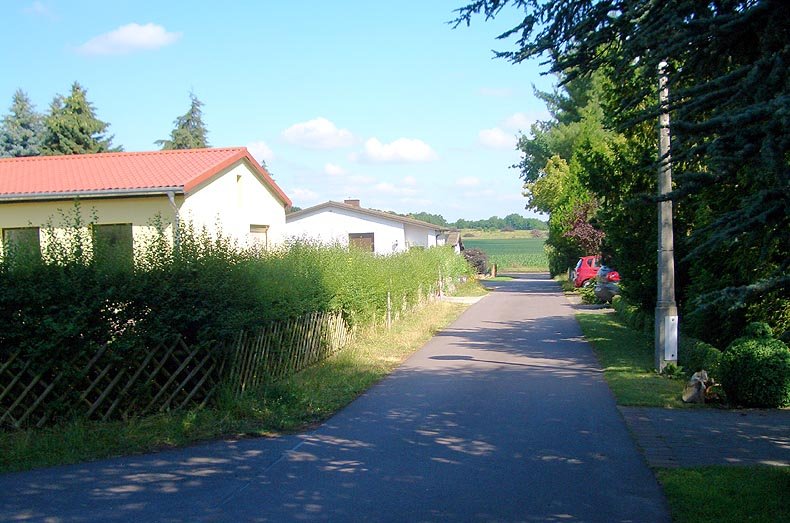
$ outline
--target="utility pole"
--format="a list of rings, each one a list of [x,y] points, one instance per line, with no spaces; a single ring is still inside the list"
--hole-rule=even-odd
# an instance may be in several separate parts
[[[655,312],[655,367],[660,372],[670,363],[677,364],[678,320],[674,286],[674,258],[672,204],[671,200],[660,200],[658,204],[658,250],[657,301]],[[659,100],[661,112],[659,118],[659,151],[658,194],[660,198],[671,192],[672,188],[670,149],[670,128],[668,104],[668,81],[666,71],[667,63],[663,61],[658,65],[659,81]]]

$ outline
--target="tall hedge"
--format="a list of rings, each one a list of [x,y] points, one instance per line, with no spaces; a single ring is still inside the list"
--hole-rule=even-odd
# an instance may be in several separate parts
[[[351,324],[362,324],[383,318],[387,307],[387,293],[395,306],[412,305],[437,285],[437,280],[471,274],[467,263],[448,248],[431,248],[381,257],[360,251],[296,242],[268,252],[237,249],[228,239],[182,225],[176,247],[157,235],[138,248],[133,266],[96,256],[81,234],[68,234],[48,245],[43,256],[21,256],[6,248],[0,267],[0,361],[20,347],[30,358],[68,358],[76,351],[92,351],[109,341],[119,347],[153,343],[174,334],[181,334],[187,343],[212,344],[230,339],[242,329],[249,329],[270,321],[295,317],[314,311],[340,310]]]

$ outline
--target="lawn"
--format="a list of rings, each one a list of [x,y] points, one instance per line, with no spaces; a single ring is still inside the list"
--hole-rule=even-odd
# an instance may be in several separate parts
[[[745,521],[765,523],[790,520],[790,507],[785,499],[790,489],[790,468],[768,467],[715,466],[656,470],[656,475],[664,490],[674,523],[739,523]],[[663,378],[653,371],[653,339],[646,334],[630,329],[613,314],[578,314],[577,318],[582,328],[585,337],[591,344],[604,372],[604,376],[619,405],[677,408],[689,407],[680,400],[684,380]]]
[[[594,351],[604,371],[605,378],[620,405],[680,408],[687,406],[680,399],[684,384],[683,379],[668,379],[659,375],[653,370],[654,360],[653,339],[645,334],[628,328],[615,314],[578,314],[577,318],[588,341],[592,343]]]
[[[466,249],[480,249],[488,255],[490,264],[497,264],[498,271],[527,272],[548,272],[548,259],[544,249],[545,240],[540,238],[489,239],[473,238],[462,238]]]
[[[790,467],[749,467],[719,466],[687,469],[662,469],[656,473],[665,491],[674,521],[678,523],[737,523],[744,522],[767,523],[790,521],[790,506],[785,499],[790,491]]]

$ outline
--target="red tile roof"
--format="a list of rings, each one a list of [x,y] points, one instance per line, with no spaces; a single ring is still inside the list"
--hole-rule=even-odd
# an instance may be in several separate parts
[[[292,202],[274,181],[266,170],[260,166],[244,147],[132,152],[14,158],[0,158],[0,199],[23,199],[28,198],[86,196],[129,191],[137,193],[156,192],[167,189],[187,193],[231,165],[246,160],[250,168],[258,174],[285,205],[290,206]]]

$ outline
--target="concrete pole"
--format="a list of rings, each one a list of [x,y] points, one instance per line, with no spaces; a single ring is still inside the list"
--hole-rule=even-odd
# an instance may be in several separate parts
[[[677,364],[678,319],[674,287],[674,262],[672,202],[668,200],[658,202],[658,248],[657,303],[655,311],[655,367],[660,372],[670,363]],[[662,111],[659,118],[659,150],[658,195],[663,196],[672,191],[670,152],[670,131],[669,112],[667,108],[668,92],[666,71],[667,63],[663,61],[659,64],[659,100]]]

